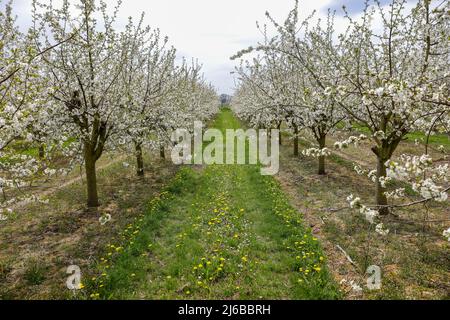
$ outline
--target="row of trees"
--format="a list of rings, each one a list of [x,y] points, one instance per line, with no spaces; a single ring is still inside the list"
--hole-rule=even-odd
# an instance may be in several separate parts
[[[150,147],[160,149],[163,156],[165,147],[170,147],[170,135],[175,126],[191,127],[194,119],[208,119],[217,109],[217,97],[213,88],[202,78],[201,67],[197,62],[176,61],[176,50],[169,46],[167,37],[163,37],[158,29],[152,29],[143,23],[144,14],[137,23],[130,18],[123,30],[116,30],[120,1],[111,12],[103,1],[81,0],[75,7],[65,0],[60,7],[33,0],[33,25],[25,36],[15,25],[10,2],[4,5],[6,9],[0,16],[0,82],[0,166],[0,187],[2,192],[18,186],[38,173],[53,174],[58,171],[49,167],[55,154],[68,156],[71,164],[84,162],[87,185],[87,203],[89,207],[99,206],[96,176],[96,163],[106,150],[118,149],[136,154],[137,175],[144,176],[143,148]],[[17,150],[12,146],[25,139],[39,147],[39,159],[17,155]],[[19,198],[9,199],[5,196],[2,206],[4,211]],[[11,167],[20,168],[21,174],[14,175]]]
[[[347,23],[344,33],[336,34],[334,13],[330,12],[325,20],[315,19],[314,13],[304,20],[299,19],[298,1],[283,24],[279,24],[267,13],[267,17],[276,31],[275,36],[269,36],[266,26],[258,27],[265,38],[255,46],[239,52],[231,59],[237,59],[252,53],[252,59],[243,60],[236,70],[239,75],[240,85],[234,100],[235,112],[255,126],[287,124],[297,140],[299,128],[306,129],[314,138],[317,146],[302,152],[319,158],[319,174],[325,174],[325,157],[330,152],[326,147],[326,137],[338,127],[362,126],[370,130],[370,135],[351,136],[348,140],[336,143],[335,147],[341,148],[364,139],[370,139],[373,145],[371,149],[377,161],[377,167],[374,171],[366,172],[357,168],[359,173],[366,173],[376,184],[375,204],[372,208],[361,205],[358,197],[350,197],[349,201],[368,217],[389,212],[388,197],[400,197],[403,190],[388,190],[388,181],[399,176],[412,183],[413,189],[423,196],[423,202],[432,199],[443,201],[447,199],[448,165],[433,165],[430,157],[426,154],[421,157],[402,156],[399,161],[392,161],[392,157],[398,146],[408,133],[415,131],[430,133],[448,130],[450,124],[449,71],[450,52],[448,48],[448,37],[450,33],[450,3],[446,1],[431,4],[431,0],[421,0],[410,10],[405,0],[392,0],[389,5],[383,6],[377,1],[367,2],[364,11],[356,19],[345,12]],[[294,141],[294,153],[298,154],[298,140]]]

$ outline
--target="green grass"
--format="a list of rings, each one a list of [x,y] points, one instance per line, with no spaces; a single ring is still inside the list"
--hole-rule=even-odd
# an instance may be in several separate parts
[[[439,146],[442,145],[445,147],[450,148],[450,136],[445,134],[436,134],[434,135],[430,135],[429,139],[429,143],[433,145]],[[416,139],[423,143],[425,143],[426,142],[427,134],[420,132],[414,132],[406,135],[407,139],[410,141],[414,142]]]
[[[47,268],[38,261],[34,260],[30,262],[28,267],[25,272],[24,277],[28,284],[31,285],[38,285],[42,283],[46,278],[46,270]]]
[[[212,165],[203,168],[183,167],[160,195],[149,202],[147,210],[122,232],[120,238],[106,246],[105,253],[86,282],[87,298],[114,299],[331,299],[340,298],[340,294],[326,267],[326,261],[318,242],[303,225],[302,215],[291,207],[288,200],[273,177],[261,175],[258,165]],[[223,108],[212,127],[223,129],[239,128],[240,124],[229,109]]]
[[[433,145],[438,146],[442,145],[447,148],[450,148],[450,136],[446,134],[433,134],[435,135],[430,135],[429,140],[429,144]],[[417,140],[422,143],[425,143],[427,138],[427,133],[421,132],[411,132],[406,135],[407,140],[413,142],[413,143]],[[358,131],[365,134],[370,134],[370,130],[366,127],[355,123],[354,125],[353,123],[353,128]]]
[[[21,155],[30,156],[28,157],[38,158],[39,156],[39,148],[35,143],[31,143],[27,141],[19,139],[19,140],[14,141],[7,149],[7,150],[11,151],[11,154]],[[75,142],[76,142],[76,139],[72,137],[63,142],[62,147],[65,148],[69,147],[69,146]],[[0,161],[6,162],[10,162],[11,158],[7,156],[5,156],[0,158]]]

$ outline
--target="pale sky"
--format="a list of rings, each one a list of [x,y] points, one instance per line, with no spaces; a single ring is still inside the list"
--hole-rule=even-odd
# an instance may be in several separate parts
[[[177,49],[179,57],[196,58],[203,66],[203,71],[207,80],[217,88],[218,93],[225,93],[232,94],[234,89],[234,79],[230,74],[237,62],[228,59],[238,51],[256,43],[261,37],[256,27],[256,20],[262,25],[267,22],[264,12],[269,11],[277,21],[282,22],[294,5],[295,0],[129,0],[123,0],[119,16],[123,24],[129,16],[138,18],[143,10],[146,14],[144,22],[154,28],[160,28],[162,34],[168,36],[172,45]],[[349,12],[353,14],[358,14],[364,6],[364,0],[300,0],[300,10],[303,17],[316,10],[319,16],[325,17],[328,8],[337,10],[337,15],[342,15],[342,5],[346,5]],[[29,26],[32,0],[13,0],[14,13],[18,16],[18,22],[21,27]],[[337,18],[337,28],[345,26],[343,19]],[[104,0],[111,8],[116,4],[116,0]],[[382,0],[382,4],[389,1]],[[74,4],[79,0],[73,0]]]

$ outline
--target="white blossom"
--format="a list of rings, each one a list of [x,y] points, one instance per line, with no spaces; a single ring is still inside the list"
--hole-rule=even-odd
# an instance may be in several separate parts
[[[383,223],[380,223],[376,225],[375,230],[377,233],[383,236],[385,236],[389,233],[389,229],[384,229],[384,227]]]

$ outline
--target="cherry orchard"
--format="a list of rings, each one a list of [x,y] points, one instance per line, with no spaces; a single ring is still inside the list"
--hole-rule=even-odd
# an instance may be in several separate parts
[[[448,189],[448,165],[434,165],[426,147],[424,156],[401,155],[395,162],[392,157],[398,146],[408,133],[419,131],[428,135],[449,129],[449,72],[448,68],[449,2],[439,2],[432,5],[430,0],[419,1],[412,9],[407,9],[406,0],[393,0],[389,6],[383,6],[376,1],[367,3],[361,16],[356,19],[345,13],[348,24],[344,34],[335,35],[333,14],[329,13],[327,21],[319,21],[311,28],[314,13],[300,22],[298,1],[283,24],[276,23],[267,12],[267,17],[276,30],[276,36],[268,37],[265,26],[262,31],[264,41],[237,54],[233,59],[255,52],[259,55],[251,61],[244,61],[237,70],[240,77],[240,85],[234,107],[237,113],[244,117],[250,117],[254,123],[260,121],[259,113],[270,119],[279,119],[281,110],[291,112],[299,119],[296,123],[312,131],[317,143],[317,148],[305,150],[303,154],[323,157],[330,152],[325,146],[325,136],[340,123],[349,128],[355,126],[368,128],[370,135],[358,134],[335,144],[335,148],[343,148],[368,138],[373,144],[372,151],[377,161],[377,169],[367,171],[354,167],[361,174],[366,174],[376,185],[375,206],[362,205],[359,197],[353,196],[348,197],[351,206],[357,208],[372,222],[378,214],[388,214],[391,207],[411,205],[409,203],[389,204],[388,198],[404,199],[403,189],[389,190],[390,181],[395,178],[411,183],[412,188],[423,198],[411,204],[423,203],[431,200],[446,201]],[[319,173],[324,173],[323,163],[319,163]],[[382,28],[375,27],[374,21],[378,21]]]
[[[342,37],[342,52],[328,51],[328,59],[334,61],[341,77],[346,79],[346,86],[339,88],[341,95],[351,95],[355,102],[351,105],[343,103],[342,106],[354,121],[369,128],[374,145],[371,149],[377,158],[377,168],[375,181],[377,185],[376,202],[380,213],[387,214],[388,208],[386,182],[389,178],[385,166],[391,164],[390,159],[405,135],[414,131],[426,132],[432,130],[437,118],[448,119],[449,79],[448,61],[449,3],[445,1],[432,9],[430,0],[418,2],[411,12],[406,11],[406,1],[394,1],[386,9],[379,5],[366,8],[359,22],[349,18],[350,31]],[[439,187],[425,174],[424,179],[415,183],[421,185],[427,180],[427,185],[433,189],[432,198],[445,201],[443,187]],[[378,33],[374,33],[373,22],[377,14],[382,19],[382,30]],[[428,198],[428,193],[420,192],[423,197]],[[420,187],[412,185],[418,192]],[[437,171],[441,172],[443,168],[437,167]]]
[[[27,124],[32,121],[27,115],[27,102],[31,93],[27,86],[27,82],[30,77],[29,66],[30,55],[31,48],[25,40],[25,36],[20,32],[15,24],[15,19],[12,13],[11,2],[4,4],[0,1],[0,5],[5,5],[5,10],[0,12],[0,127],[0,190],[3,199],[0,208],[0,220],[6,219],[6,213],[11,212],[10,206],[18,199],[14,198],[9,199],[5,191],[9,188],[22,185],[23,180],[18,177],[29,175],[36,170],[34,161],[24,158],[15,156],[12,160],[8,147],[15,139],[25,134]],[[10,174],[10,172],[20,173],[18,175]]]
[[[87,182],[88,206],[95,207],[99,204],[96,179],[96,163],[106,148],[133,147],[136,155],[138,175],[144,175],[142,149],[143,144],[165,146],[175,123],[198,116],[208,105],[208,100],[216,99],[214,91],[206,86],[199,78],[200,69],[197,65],[191,69],[184,63],[180,66],[175,66],[175,49],[167,47],[167,38],[161,39],[159,30],[152,30],[142,25],[142,18],[136,26],[131,19],[123,32],[117,32],[113,27],[118,15],[120,2],[116,6],[112,15],[108,15],[106,6],[103,2],[97,7],[95,1],[87,0],[77,6],[80,15],[72,18],[69,2],[65,0],[62,7],[57,9],[48,5],[38,4],[45,10],[41,20],[46,26],[44,35],[49,43],[49,38],[62,39],[75,28],[79,30],[76,37],[43,56],[42,60],[55,89],[51,95],[53,102],[51,108],[55,115],[55,123],[65,136],[74,137],[82,150],[79,158],[84,160]],[[201,94],[205,90],[209,90],[206,98]],[[101,22],[97,20],[98,12],[102,18]],[[196,108],[197,104],[203,108]],[[193,109],[198,113],[191,113]]]
[[[39,159],[30,154],[18,153],[15,148],[17,144],[28,145],[40,142],[43,147],[45,142],[44,137],[49,137],[44,128],[37,130],[38,124],[43,117],[42,105],[45,101],[40,94],[47,89],[47,83],[42,77],[41,71],[37,62],[39,56],[59,45],[59,43],[54,42],[41,50],[35,46],[35,31],[32,27],[26,34],[19,31],[12,8],[12,1],[4,3],[0,0],[0,5],[3,9],[0,13],[0,192],[1,196],[0,207],[0,220],[6,219],[6,213],[11,213],[14,205],[18,202],[28,201],[34,199],[26,189],[37,177],[45,177],[54,174],[55,170],[51,168],[50,154],[44,159],[43,151],[39,153]]]
[[[127,51],[130,58],[126,60],[121,78],[125,89],[126,107],[123,111],[122,131],[126,133],[121,142],[126,150],[132,145],[136,154],[137,176],[144,176],[143,145],[151,145],[158,141],[148,140],[150,134],[156,134],[159,141],[161,137],[159,128],[165,125],[163,119],[157,119],[167,111],[161,105],[168,97],[173,86],[175,66],[175,48],[166,48],[168,39],[161,39],[159,30],[151,31],[149,27],[142,29],[142,18],[138,25],[134,26],[131,20],[127,26],[124,39],[129,42]]]
[[[118,7],[114,12],[112,16],[108,16],[105,5],[96,8],[94,1],[82,1],[77,7],[79,15],[74,17],[68,1],[64,1],[60,8],[53,7],[51,3],[47,5],[34,1],[35,8],[42,9],[43,13],[35,14],[42,26],[42,35],[47,43],[54,39],[63,39],[76,28],[78,34],[71,40],[43,55],[42,60],[45,72],[54,90],[50,94],[52,101],[48,104],[53,116],[53,123],[60,134],[69,137],[76,137],[75,143],[80,143],[85,166],[87,184],[88,206],[95,207],[99,205],[98,198],[96,176],[96,163],[103,153],[107,144],[113,142],[120,129],[117,125],[121,111],[125,106],[124,93],[119,81],[122,71],[122,67],[128,58],[126,48],[119,33],[112,28],[116,19]],[[97,10],[103,15],[102,31],[98,31],[98,22],[94,14]]]
[[[236,105],[236,112],[240,115],[256,107],[260,113],[265,113],[269,121],[278,121],[278,128],[284,120],[297,140],[299,132],[299,127],[306,129],[318,146],[303,151],[303,155],[317,157],[319,161],[318,166],[318,174],[325,174],[325,156],[329,154],[326,144],[326,136],[332,132],[338,123],[347,119],[346,115],[331,96],[330,86],[340,86],[340,79],[329,61],[321,59],[325,49],[323,45],[332,46],[333,31],[332,26],[332,17],[329,17],[327,29],[322,30],[319,24],[309,31],[307,21],[303,22],[297,32],[304,29],[304,37],[300,39],[290,34],[284,34],[284,29],[268,16],[282,35],[279,37],[269,38],[265,29],[261,30],[264,36],[264,42],[259,44],[255,49],[251,48],[240,52],[233,58],[237,58],[254,50],[263,52],[263,56],[241,64],[237,70],[242,82]],[[293,10],[284,26],[288,30],[293,30],[297,28],[297,11]],[[285,46],[284,41],[293,41],[288,43],[294,50],[287,53],[287,49],[273,49]],[[298,141],[294,140],[294,154],[298,155]],[[251,97],[245,99],[245,94],[257,98],[256,104],[251,101]],[[260,121],[260,116],[253,111],[254,118]],[[310,72],[308,68],[314,69],[316,73]],[[293,39],[284,39],[289,36]]]
[[[142,18],[137,24],[130,19],[123,31],[117,31],[114,27],[117,23],[121,1],[111,11],[104,2],[92,0],[80,0],[76,5],[66,0],[61,2],[60,6],[35,0],[33,4],[32,17],[32,27],[27,35],[21,34],[15,25],[10,3],[6,3],[6,11],[0,15],[2,32],[0,128],[1,132],[0,148],[1,152],[0,184],[3,200],[1,205],[3,218],[17,198],[7,200],[6,193],[19,188],[38,175],[50,175],[57,172],[66,173],[77,163],[84,163],[87,183],[87,203],[89,207],[99,206],[96,173],[96,163],[106,150],[123,149],[136,153],[138,175],[143,175],[142,146],[160,148],[163,156],[164,147],[170,147],[170,135],[175,126],[198,120],[207,120],[217,111],[215,90],[202,79],[200,64],[183,61],[180,65],[175,63],[175,49],[168,46],[168,39],[161,36],[159,30],[144,26]],[[25,140],[39,149],[37,159],[17,154],[16,146]],[[65,167],[51,168],[54,153],[69,160]]]
[[[121,126],[124,133],[120,140],[121,146],[127,149],[132,145],[136,154],[137,176],[144,176],[143,146],[154,149],[159,148],[161,156],[165,158],[165,147],[171,147],[170,138],[171,132],[182,124],[193,126],[195,119],[208,119],[217,112],[215,91],[204,82],[200,77],[201,66],[194,62],[190,67],[184,59],[180,65],[175,65],[176,51],[173,47],[168,47],[168,38],[162,38],[158,29],[152,30],[148,27],[142,28],[142,19],[136,27],[131,20],[127,26],[124,38],[127,43],[128,56],[121,77],[127,100],[125,109],[123,109]],[[151,135],[154,139],[148,139]]]

